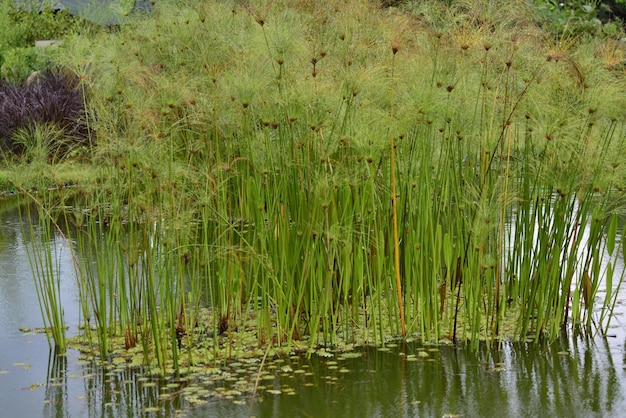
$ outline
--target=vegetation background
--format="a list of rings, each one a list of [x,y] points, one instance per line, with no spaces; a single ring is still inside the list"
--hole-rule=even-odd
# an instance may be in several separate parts
[[[600,21],[609,3],[498,1],[171,1],[156,2],[151,13],[129,13],[118,25],[97,26],[52,9],[24,9],[2,1],[0,115],[3,137],[2,186],[33,201],[50,234],[60,232],[73,243],[85,325],[85,344],[104,357],[121,346],[162,367],[234,355],[262,355],[266,346],[311,347],[320,344],[380,344],[396,336],[415,336],[426,340],[464,342],[557,338],[563,329],[605,329],[624,275],[614,267],[624,250],[621,220],[626,194],[625,133],[626,100],[624,26],[618,19]],[[58,346],[65,347],[62,301],[56,290],[52,251],[35,261],[42,303]],[[38,50],[31,42],[41,37],[63,39],[59,46]]]

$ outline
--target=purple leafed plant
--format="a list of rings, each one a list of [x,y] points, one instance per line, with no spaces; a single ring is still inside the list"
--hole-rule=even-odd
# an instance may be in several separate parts
[[[24,83],[18,84],[0,81],[0,151],[20,154],[23,150],[21,144],[13,140],[13,136],[17,130],[31,128],[39,124],[52,125],[63,132],[63,142],[66,152],[73,147],[90,143],[90,133],[85,110],[85,102],[78,78],[68,72],[48,69],[34,74]]]

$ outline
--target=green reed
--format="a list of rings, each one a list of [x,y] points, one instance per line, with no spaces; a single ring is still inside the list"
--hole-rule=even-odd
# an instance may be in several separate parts
[[[67,52],[70,60],[88,59],[91,63],[83,80],[92,88],[98,146],[94,156],[102,181],[82,198],[89,213],[77,243],[86,300],[91,309],[86,325],[95,325],[100,355],[111,354],[120,337],[127,351],[141,350],[143,361],[165,368],[242,355],[254,347],[312,347],[318,344],[382,344],[397,335],[418,336],[425,340],[478,341],[482,339],[557,337],[570,324],[584,331],[606,328],[624,275],[616,269],[624,250],[618,217],[624,202],[622,160],[624,121],[596,98],[605,87],[590,80],[614,77],[569,51],[541,55],[534,41],[507,42],[513,20],[503,21],[491,38],[467,38],[475,22],[461,22],[445,32],[421,30],[410,15],[384,15],[360,2],[348,10],[337,2],[334,12],[311,4],[294,7],[277,3],[263,12],[263,25],[250,7],[227,7],[219,2],[184,2],[157,6],[154,16],[104,36],[88,49],[79,38]],[[581,71],[589,73],[588,82],[580,83]],[[425,51],[437,52],[433,60]]]
[[[81,300],[80,305],[82,315],[88,314],[88,306],[84,300],[87,296],[82,287],[78,273],[79,261],[72,245],[72,236],[69,227],[70,219],[64,210],[71,201],[68,194],[61,188],[50,190],[43,189],[39,197],[35,197],[32,193],[23,189],[20,185],[15,185],[25,198],[27,202],[21,204],[20,209],[24,225],[28,225],[28,229],[24,229],[25,235],[29,237],[28,256],[33,275],[44,326],[49,343],[52,349],[51,335],[55,350],[62,353],[66,351],[68,345],[61,289],[62,262],[64,249],[68,251],[73,273],[77,275],[78,289]],[[46,187],[42,181],[41,186]]]
[[[46,210],[40,209],[37,214],[45,219],[40,223],[35,231],[35,223],[29,222],[30,228],[28,232],[32,239],[32,248],[28,251],[29,261],[34,275],[37,294],[41,310],[44,327],[48,329],[46,335],[51,346],[49,335],[51,335],[55,348],[61,352],[65,352],[67,345],[65,332],[66,328],[61,297],[60,281],[59,250],[55,236],[55,229],[51,225]],[[28,205],[25,214],[26,219],[32,219],[32,215]]]

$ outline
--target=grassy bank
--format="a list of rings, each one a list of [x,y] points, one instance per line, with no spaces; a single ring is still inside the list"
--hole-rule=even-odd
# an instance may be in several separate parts
[[[588,332],[605,329],[623,273],[614,269],[624,249],[619,219],[626,191],[624,46],[615,39],[544,34],[526,2],[424,2],[403,8],[384,8],[362,1],[259,2],[159,1],[152,14],[91,37],[69,37],[54,58],[77,77],[88,101],[89,130],[94,139],[88,163],[95,181],[45,192],[40,207],[57,212],[71,200],[74,209],[59,212],[82,227],[76,235],[77,261],[86,325],[95,326],[90,345],[106,356],[117,337],[159,364],[197,361],[198,336],[212,336],[214,357],[236,355],[237,337],[249,332],[258,347],[382,343],[395,336],[457,341],[555,338],[568,327]],[[229,350],[219,352],[222,337]]]

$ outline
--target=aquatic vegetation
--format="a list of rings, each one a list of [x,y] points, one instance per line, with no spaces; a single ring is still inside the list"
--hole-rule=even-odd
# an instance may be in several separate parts
[[[70,237],[76,244],[84,317],[84,347],[107,359],[120,349],[141,352],[143,362],[177,370],[197,362],[242,356],[243,351],[263,357],[269,348],[312,349],[320,346],[381,345],[398,336],[477,345],[479,341],[556,339],[563,329],[591,333],[606,329],[624,273],[617,266],[625,250],[620,215],[624,207],[624,75],[588,52],[588,44],[548,42],[522,1],[502,19],[503,7],[460,14],[446,24],[446,6],[425,17],[396,9],[383,10],[361,2],[249,3],[157,2],[154,14],[97,37],[69,39],[59,51],[60,63],[76,73],[92,92],[88,107],[99,139],[92,158],[100,181],[71,190],[41,191],[55,196],[56,208],[81,228]]]

